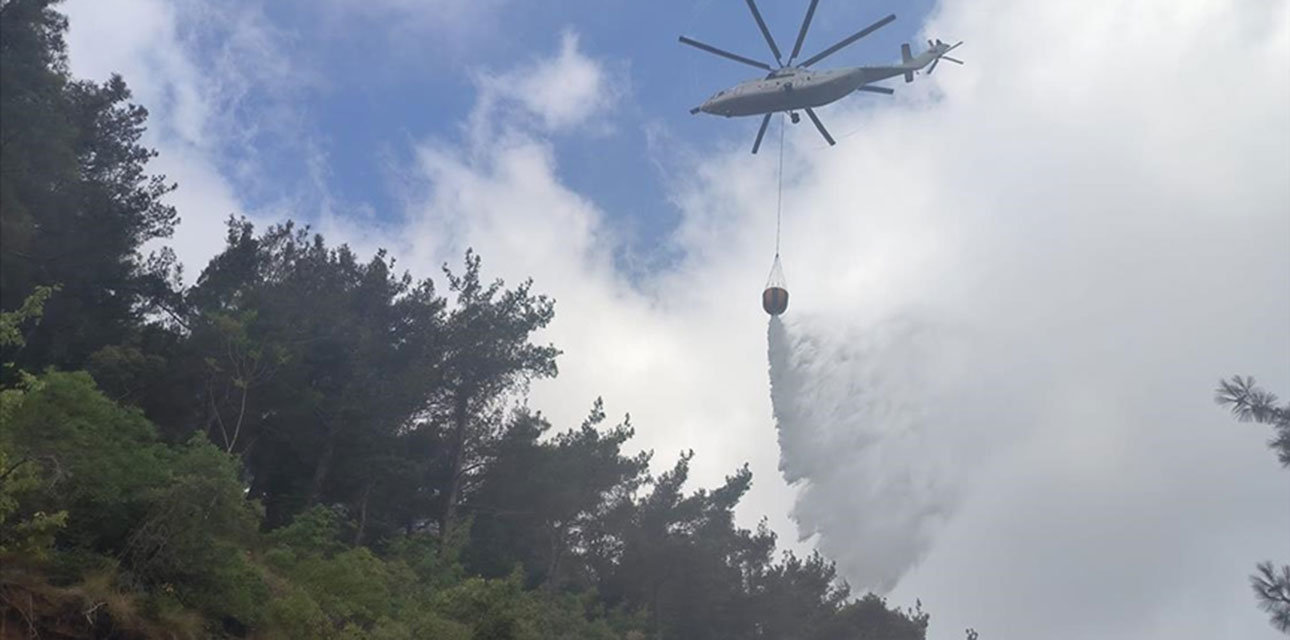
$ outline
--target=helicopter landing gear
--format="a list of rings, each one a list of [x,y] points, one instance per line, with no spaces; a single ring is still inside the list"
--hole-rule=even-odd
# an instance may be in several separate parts
[[[796,124],[800,122],[800,115],[796,112],[789,112],[791,123]]]

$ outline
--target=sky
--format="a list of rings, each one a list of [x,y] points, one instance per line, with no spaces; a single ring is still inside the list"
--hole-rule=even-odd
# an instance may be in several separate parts
[[[782,323],[770,324],[758,304],[775,246],[779,119],[758,156],[748,153],[758,122],[686,113],[710,94],[758,72],[676,43],[682,33],[759,59],[771,57],[744,5],[733,0],[647,3],[622,0],[293,0],[229,3],[212,0],[68,0],[70,65],[77,76],[101,80],[120,72],[151,115],[147,142],[160,152],[153,169],[180,183],[171,199],[184,219],[172,240],[191,283],[222,245],[224,219],[243,214],[263,226],[293,218],[364,254],[386,247],[414,275],[436,278],[473,246],[489,274],[554,296],[557,318],[539,337],[563,349],[558,379],[534,383],[529,402],[560,427],[575,427],[599,395],[610,415],[628,415],[660,470],[693,448],[692,485],[712,486],[747,462],[755,483],[738,514],[747,527],[765,517],[785,548],[825,551],[853,586],[932,613],[931,639],[959,638],[972,626],[985,638],[1277,638],[1255,603],[1246,578],[1260,560],[1290,561],[1290,477],[1266,448],[1268,428],[1234,422],[1211,399],[1218,378],[1243,373],[1290,397],[1290,3],[1285,0],[981,0],[821,2],[805,50],[818,50],[891,12],[899,19],[820,65],[878,64],[898,58],[900,42],[967,41],[955,54],[967,62],[889,85],[897,95],[858,94],[817,111],[839,144],[828,148],[806,121],[784,131],[782,259],[791,299]],[[782,49],[790,47],[806,3],[764,0],[762,10]]]

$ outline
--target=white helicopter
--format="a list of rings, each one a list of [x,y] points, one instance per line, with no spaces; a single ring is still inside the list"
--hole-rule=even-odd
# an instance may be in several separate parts
[[[701,105],[690,110],[690,114],[707,113],[729,117],[760,115],[764,116],[751,152],[757,153],[771,117],[775,112],[788,112],[793,123],[799,122],[798,109],[805,112],[830,146],[836,144],[812,108],[831,103],[859,90],[890,95],[895,91],[871,83],[903,74],[905,82],[912,82],[914,73],[930,65],[927,74],[931,75],[941,58],[962,65],[961,60],[945,55],[964,43],[950,45],[938,40],[928,42],[928,50],[916,56],[912,56],[909,44],[901,45],[901,62],[892,65],[848,67],[828,70],[814,70],[809,67],[895,20],[894,13],[887,16],[804,61],[795,64],[819,0],[811,0],[791,54],[785,62],[754,1],[745,0],[779,67],[738,55],[684,36],[680,36],[680,42],[729,59],[769,71],[764,78],[749,80],[715,94]]]

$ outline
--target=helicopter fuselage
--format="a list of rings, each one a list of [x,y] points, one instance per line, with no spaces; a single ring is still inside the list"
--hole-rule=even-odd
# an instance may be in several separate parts
[[[706,113],[728,117],[745,116],[763,116],[751,152],[757,153],[773,113],[788,112],[793,123],[799,122],[798,110],[802,110],[829,145],[837,144],[813,109],[832,103],[858,90],[893,95],[894,89],[871,84],[891,77],[903,76],[906,83],[912,82],[916,73],[931,64],[926,73],[931,74],[941,59],[960,64],[964,62],[945,55],[964,43],[949,44],[937,39],[928,41],[928,49],[917,56],[913,55],[909,43],[901,44],[901,60],[889,65],[849,67],[816,71],[812,66],[896,19],[895,14],[890,14],[795,65],[820,0],[811,0],[787,62],[763,20],[754,0],[745,0],[779,67],[740,55],[685,36],[678,37],[681,43],[730,60],[767,71],[769,75],[741,83],[719,92],[700,105],[689,110],[691,114]]]
[[[764,78],[749,80],[717,93],[694,110],[729,117],[759,115],[821,106],[834,102],[854,92],[864,85],[904,74],[911,69],[908,65],[851,67],[826,70],[814,70],[789,67],[777,70]]]

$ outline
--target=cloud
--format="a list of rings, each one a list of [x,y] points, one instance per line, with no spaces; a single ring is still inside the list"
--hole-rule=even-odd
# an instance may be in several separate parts
[[[983,468],[1022,463],[998,452],[1017,439],[1038,438],[1084,459],[1070,473],[1111,474],[1131,483],[1133,457],[1156,455],[1124,443],[1124,432],[1167,434],[1142,406],[1183,402],[1198,412],[1173,427],[1186,433],[1227,428],[1207,404],[1209,384],[1220,375],[1253,367],[1283,383],[1289,372],[1269,353],[1288,353],[1287,259],[1287,156],[1259,138],[1287,139],[1287,83],[1220,73],[1223,61],[1245,60],[1262,69],[1286,66],[1284,25],[1249,41],[1257,21],[1231,5],[1152,7],[1149,16],[1123,16],[1109,7],[995,2],[987,6],[947,3],[927,33],[964,35],[969,66],[942,68],[934,83],[913,84],[904,104],[861,113],[844,104],[827,115],[842,130],[860,129],[859,137],[826,152],[805,133],[789,162],[805,164],[788,194],[787,264],[798,273],[826,274],[792,287],[800,314],[788,316],[789,335],[813,348],[790,350],[798,385],[813,394],[784,400],[780,441],[821,437],[822,452],[783,448],[781,465],[804,488],[794,513],[805,534],[816,534],[854,584],[884,589],[934,543],[947,514]],[[1154,70],[1150,78],[1107,72],[1120,58]],[[1248,81],[1260,85],[1238,104],[1223,108],[1224,92]],[[1191,78],[1211,68],[1219,86],[1199,87]],[[1116,554],[1102,561],[1134,565],[1134,559]],[[914,318],[920,330],[892,331]],[[946,366],[947,353],[971,367]],[[1053,635],[1033,629],[1016,635]]]
[[[533,277],[535,290],[556,298],[556,320],[540,337],[562,348],[559,379],[534,383],[530,402],[561,428],[579,424],[594,398],[604,396],[609,413],[631,414],[638,431],[633,446],[655,450],[658,470],[669,468],[682,450],[700,451],[691,468],[696,486],[712,486],[747,461],[757,476],[756,498],[743,508],[750,525],[765,515],[779,531],[792,531],[787,515],[792,495],[778,476],[764,369],[764,335],[754,282],[713,294],[705,273],[689,283],[680,271],[633,281],[614,267],[627,241],[609,213],[561,183],[557,140],[561,130],[547,126],[547,113],[559,124],[572,107],[551,107],[541,100],[525,103],[516,94],[500,95],[488,83],[531,71],[593,66],[602,70],[583,76],[603,78],[606,63],[577,52],[577,36],[569,32],[556,52],[495,73],[484,84],[460,141],[430,138],[416,146],[414,175],[424,186],[412,189],[402,225],[375,229],[362,221],[334,219],[321,230],[331,239],[345,241],[363,252],[385,247],[416,275],[438,277],[440,265],[458,266],[466,247],[481,253],[486,277],[504,277],[511,285]],[[589,96],[614,95],[603,82],[575,84]],[[591,112],[583,103],[578,117],[603,118],[604,105]]]
[[[505,141],[468,150],[428,143],[419,148],[420,166],[431,192],[410,208],[407,226],[394,232],[400,237],[368,237],[366,247],[388,246],[413,272],[433,276],[441,264],[458,265],[465,248],[474,247],[483,257],[486,274],[515,283],[532,276],[537,290],[555,297],[557,321],[539,337],[562,348],[559,379],[533,384],[531,402],[561,428],[577,424],[595,397],[604,396],[608,411],[631,414],[639,432],[632,445],[657,451],[659,469],[669,467],[682,449],[712,452],[724,448],[726,455],[702,454],[693,463],[695,484],[711,485],[746,461],[752,461],[760,489],[768,495],[783,484],[777,478],[771,426],[760,418],[768,412],[758,323],[732,327],[718,318],[756,308],[751,296],[727,292],[746,305],[732,306],[729,294],[708,301],[694,297],[705,288],[654,282],[639,287],[614,269],[615,254],[625,245],[604,211],[560,183],[555,149],[545,140],[516,133]],[[781,496],[776,509],[768,510],[759,504],[754,519],[769,513],[780,530],[787,530],[787,496]],[[745,339],[731,342],[732,331],[739,331]],[[704,320],[692,325],[691,312]],[[695,391],[706,388],[699,403]]]
[[[964,40],[964,67],[944,65],[883,103],[845,101],[818,111],[840,142],[829,149],[808,125],[787,131],[783,252],[792,299],[779,352],[794,374],[794,419],[776,426],[768,391],[766,326],[758,298],[775,242],[775,154],[747,155],[755,121],[721,122],[749,134],[716,151],[659,143],[656,151],[680,222],[661,250],[677,257],[663,269],[629,280],[614,267],[625,244],[616,218],[560,181],[560,138],[585,122],[612,127],[613,76],[568,33],[555,53],[478,76],[479,99],[460,140],[426,139],[416,144],[412,194],[401,225],[372,228],[361,220],[334,218],[327,234],[363,249],[385,246],[416,274],[434,276],[470,245],[482,252],[486,272],[514,283],[528,277],[557,300],[557,318],[544,335],[563,349],[560,378],[533,385],[532,403],[560,426],[578,424],[594,396],[603,395],[611,413],[632,412],[639,446],[656,449],[662,467],[681,449],[695,448],[694,484],[709,486],[747,460],[756,482],[739,515],[746,525],[766,514],[790,546],[818,545],[840,560],[842,573],[858,587],[888,588],[900,605],[920,597],[933,614],[931,639],[956,638],[970,625],[987,637],[1099,638],[1276,637],[1252,601],[1245,577],[1259,559],[1290,559],[1284,473],[1264,447],[1265,432],[1232,422],[1209,398],[1219,376],[1251,373],[1275,391],[1290,389],[1290,6],[1285,2],[1107,2],[944,1],[925,29],[929,36]],[[543,94],[537,75],[569,82],[568,93]],[[203,113],[178,98],[153,112]]]
[[[495,135],[490,126],[501,119],[511,122],[520,119],[533,122],[544,133],[561,133],[576,129],[603,129],[605,112],[613,106],[623,93],[622,81],[615,79],[605,63],[592,59],[579,50],[579,38],[575,32],[567,29],[561,36],[559,53],[554,56],[538,58],[512,69],[498,73],[479,72],[476,79],[479,96],[471,121],[478,144],[486,144],[489,136]],[[519,113],[498,113],[515,108]]]
[[[74,76],[103,82],[112,72],[122,74],[133,93],[133,101],[149,108],[149,122],[142,143],[160,152],[148,167],[181,185],[167,200],[178,208],[182,221],[172,238],[162,243],[173,246],[190,279],[224,246],[224,223],[230,215],[248,214],[257,219],[277,217],[249,206],[237,188],[249,189],[263,172],[259,150],[262,132],[270,130],[289,138],[293,119],[286,105],[301,88],[313,82],[309,74],[293,67],[280,45],[290,39],[272,28],[256,5],[233,7],[191,1],[174,3],[151,0],[124,0],[112,3],[73,0],[59,7],[69,16],[68,48],[71,70]]]
[[[298,0],[281,3],[306,16],[300,20],[312,22],[328,45],[336,46],[342,43],[361,48],[380,47],[383,63],[396,58],[403,62],[414,62],[421,69],[443,71],[425,63],[427,57],[456,66],[474,64],[484,43],[494,45],[508,33],[504,11],[512,4],[509,0],[321,0]],[[371,69],[370,73],[385,73],[387,69]]]
[[[539,63],[530,68],[506,74],[490,83],[497,90],[508,93],[533,113],[541,118],[548,129],[562,130],[586,120],[612,106],[617,97],[617,90],[607,79],[601,65],[582,54],[578,49],[578,36],[567,30],[562,36],[559,57]]]
[[[338,16],[346,18],[357,14],[379,19],[386,24],[403,24],[410,20],[417,22],[417,26],[446,34],[458,33],[469,30],[494,17],[506,4],[506,0],[326,0],[322,4]]]
[[[1218,377],[1246,370],[1276,389],[1290,389],[1290,157],[1290,28],[1287,3],[1020,3],[1000,1],[944,4],[926,33],[964,37],[964,67],[946,67],[906,89],[896,104],[863,112],[846,103],[820,112],[835,130],[860,132],[828,150],[807,130],[792,136],[792,187],[785,192],[785,257],[794,304],[785,319],[807,414],[780,424],[790,437],[781,464],[804,487],[794,511],[799,524],[836,558],[852,584],[880,587],[922,552],[926,559],[892,594],[901,602],[920,596],[933,615],[933,638],[952,638],[971,625],[985,636],[1062,638],[1275,637],[1254,605],[1244,577],[1261,557],[1290,558],[1285,476],[1262,444],[1265,434],[1231,422],[1209,399]],[[688,224],[715,240],[748,220],[705,215]],[[720,172],[693,197],[715,211],[730,197]],[[913,318],[919,331],[893,331]]]
[[[1264,555],[1286,556],[1287,513],[1271,510],[1285,486],[1258,432],[1233,424],[1210,401],[1210,387],[1222,374],[1252,372],[1277,389],[1290,388],[1290,250],[1290,191],[1284,142],[1290,132],[1286,28],[1230,5],[1158,5],[1122,24],[1116,6],[998,1],[980,11],[947,3],[927,32],[963,35],[968,62],[911,85],[891,104],[865,110],[846,102],[820,111],[843,140],[830,150],[808,128],[793,129],[788,139],[783,249],[793,303],[785,319],[786,357],[797,372],[797,421],[774,432],[763,357],[766,331],[757,301],[774,237],[775,158],[748,156],[744,139],[735,148],[672,159],[673,203],[683,214],[667,248],[681,256],[670,268],[628,283],[613,266],[623,245],[610,215],[560,183],[555,128],[514,97],[510,109],[477,108],[472,128],[507,132],[454,145],[430,140],[418,152],[430,195],[412,208],[401,254],[423,273],[475,245],[490,271],[514,281],[530,275],[558,300],[556,321],[546,335],[564,349],[560,379],[534,385],[533,402],[560,424],[573,424],[596,394],[633,414],[641,446],[659,449],[661,461],[684,447],[698,450],[695,484],[710,484],[745,460],[758,481],[740,515],[748,523],[767,513],[778,531],[824,549],[856,587],[886,590],[901,604],[920,596],[936,617],[932,638],[956,638],[967,625],[1004,637],[1257,637],[1270,631],[1250,599],[1244,575]],[[1127,59],[1152,74],[1117,72]],[[1078,621],[1068,621],[1071,602],[1083,603]]]

